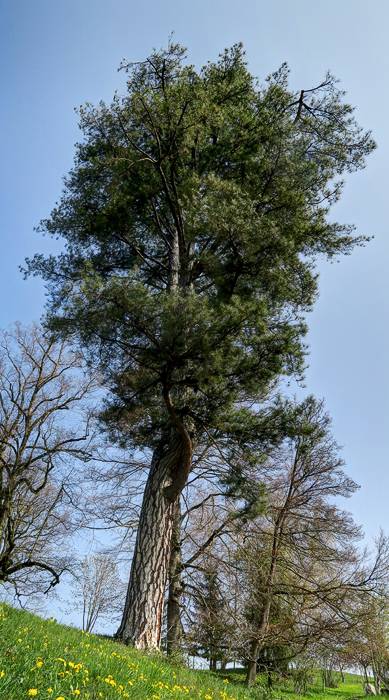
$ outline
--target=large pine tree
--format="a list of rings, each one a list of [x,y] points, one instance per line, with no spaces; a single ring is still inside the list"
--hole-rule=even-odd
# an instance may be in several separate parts
[[[38,255],[28,262],[28,271],[46,279],[49,291],[48,319],[51,327],[82,342],[103,371],[113,397],[103,416],[113,435],[134,450],[147,448],[152,453],[149,476],[144,493],[124,615],[118,634],[124,640],[143,648],[159,646],[174,508],[191,470],[193,451],[205,440],[243,440],[255,427],[255,409],[280,375],[302,371],[304,359],[302,314],[311,308],[318,287],[313,262],[320,253],[329,257],[350,251],[356,242],[351,229],[327,219],[329,207],[340,197],[342,173],[361,168],[374,145],[369,134],[361,131],[330,74],[318,87],[295,94],[288,89],[288,71],[285,65],[261,86],[248,71],[241,45],[234,46],[199,71],[187,64],[184,48],[171,44],[166,51],[155,52],[144,62],[125,65],[127,88],[123,97],[116,96],[111,104],[88,105],[80,110],[81,142],[77,145],[74,167],[66,179],[63,196],[41,229],[65,242],[64,253],[50,257]]]

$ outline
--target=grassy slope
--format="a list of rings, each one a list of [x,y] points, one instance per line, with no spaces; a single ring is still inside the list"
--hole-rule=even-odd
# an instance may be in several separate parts
[[[187,698],[195,698],[199,700],[241,700],[261,697],[264,691],[260,687],[250,692],[243,688],[238,674],[231,673],[221,677],[202,671],[191,671],[168,663],[161,657],[145,655],[111,641],[81,632],[4,605],[0,605],[0,700],[23,700],[33,696],[40,700],[119,700],[123,698],[142,700],[159,700]],[[348,676],[346,683],[341,685],[338,689],[321,692],[319,686],[313,687],[307,696],[295,696],[287,686],[274,688],[273,699],[296,700],[332,700],[349,700],[363,696],[359,677]]]
[[[239,700],[252,697],[244,688],[207,673],[192,671],[168,664],[162,657],[151,657],[114,642],[45,620],[23,611],[0,605],[0,700],[23,700],[30,697],[54,700],[119,700],[123,698],[157,700],[191,698],[206,700]]]

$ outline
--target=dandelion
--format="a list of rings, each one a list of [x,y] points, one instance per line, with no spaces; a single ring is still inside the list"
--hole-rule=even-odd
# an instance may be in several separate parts
[[[114,678],[109,674],[105,679],[104,677],[104,682],[114,687],[116,686],[116,682]]]
[[[27,693],[28,697],[36,697],[38,694],[38,690],[35,688],[30,688]]]

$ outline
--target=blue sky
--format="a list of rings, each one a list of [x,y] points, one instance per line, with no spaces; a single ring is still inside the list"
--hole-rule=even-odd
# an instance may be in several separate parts
[[[244,42],[251,71],[262,78],[286,60],[291,68],[291,85],[297,90],[318,84],[328,68],[339,77],[362,125],[371,129],[378,145],[365,170],[348,178],[344,195],[334,214],[339,220],[355,223],[359,232],[376,235],[369,245],[337,264],[321,264],[320,298],[309,318],[310,365],[306,380],[306,390],[324,398],[333,417],[335,438],[343,445],[349,472],[363,488],[348,504],[371,538],[380,526],[389,531],[388,499],[389,351],[388,313],[389,309],[388,166],[389,161],[388,96],[389,52],[387,37],[389,26],[389,3],[385,0],[373,0],[368,6],[365,0],[201,0],[145,0],[141,3],[130,0],[0,0],[0,52],[2,79],[0,204],[1,208],[0,327],[18,320],[25,322],[39,319],[44,307],[43,285],[37,280],[24,281],[17,268],[26,256],[51,246],[32,229],[50,211],[60,193],[62,177],[71,168],[74,143],[78,137],[75,107],[86,101],[109,100],[123,82],[123,76],[116,71],[121,59],[142,60],[153,48],[166,44],[170,32],[188,47],[190,60],[197,65],[215,57],[224,47],[238,41]]]

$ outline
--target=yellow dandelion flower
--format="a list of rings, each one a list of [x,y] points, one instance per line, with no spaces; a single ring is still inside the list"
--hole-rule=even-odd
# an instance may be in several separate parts
[[[44,664],[43,660],[42,659],[38,659],[36,662],[36,668],[41,669]]]
[[[0,672],[0,679],[4,677],[5,676],[5,672],[6,671],[2,670]]]
[[[30,688],[27,693],[28,697],[36,697],[38,694],[38,689],[34,688]]]

